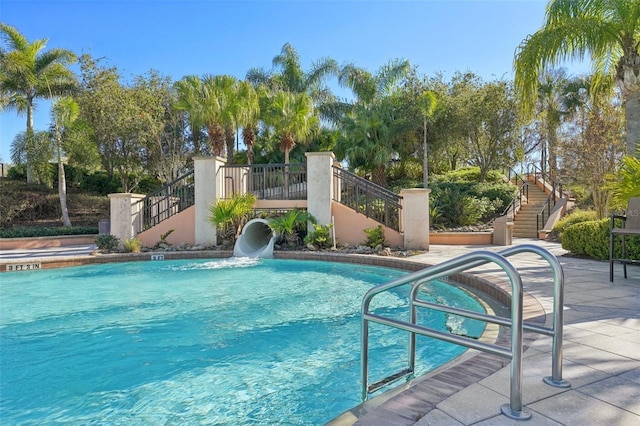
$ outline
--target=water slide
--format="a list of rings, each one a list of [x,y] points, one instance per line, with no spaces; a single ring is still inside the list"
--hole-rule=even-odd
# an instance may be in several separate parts
[[[269,226],[268,221],[261,219],[253,219],[245,224],[241,234],[235,244],[233,254],[235,257],[272,258],[276,236],[275,231]]]

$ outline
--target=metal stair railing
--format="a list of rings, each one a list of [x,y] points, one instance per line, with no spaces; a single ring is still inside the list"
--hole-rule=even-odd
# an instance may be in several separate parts
[[[483,351],[511,358],[510,385],[510,403],[501,407],[502,412],[510,418],[524,420],[530,418],[531,414],[523,408],[521,392],[522,372],[522,333],[523,329],[553,337],[552,350],[552,376],[544,378],[544,382],[554,387],[567,388],[570,384],[562,378],[562,348],[564,276],[561,266],[555,256],[543,248],[532,245],[520,245],[495,253],[482,251],[471,253],[413,273],[399,279],[370,289],[363,298],[362,307],[362,363],[361,367],[362,385],[362,399],[366,400],[369,394],[415,371],[416,334],[420,334]],[[511,308],[511,318],[498,317],[448,306],[439,305],[419,299],[419,291],[422,285],[431,280],[453,274],[485,264],[491,262],[500,266],[510,279],[512,289]],[[520,274],[504,257],[526,252],[531,252],[539,255],[550,264],[554,277],[554,300],[553,327],[549,328],[524,322],[522,316],[522,283]],[[409,331],[409,357],[407,369],[393,374],[371,385],[368,382],[368,373],[369,321],[376,322]],[[428,308],[511,327],[511,350],[498,345],[480,342],[463,336],[453,335],[437,330],[417,325],[417,307]],[[371,300],[376,295],[403,285],[411,285],[410,303],[410,321],[406,322],[374,314],[369,311]]]
[[[262,200],[307,200],[307,173],[306,164],[299,164],[275,164],[225,165],[219,168],[219,172],[222,176],[221,198],[231,198],[235,194],[252,193]]]
[[[368,217],[389,228],[400,231],[400,216],[402,208],[402,196],[344,169],[333,165],[334,186],[334,200]]]
[[[549,184],[551,187],[551,191],[544,204],[537,214],[536,219],[536,233],[538,233],[545,224],[551,213],[552,208],[554,207],[559,199],[563,197],[563,185],[555,181],[549,174],[542,170],[535,163],[529,163],[527,167],[527,175],[534,177],[536,183],[541,182],[544,191]]]
[[[528,198],[529,194],[529,186],[525,179],[510,167],[509,168],[507,173],[508,175],[508,181],[512,183],[512,179],[516,180],[518,186],[518,190],[514,197],[508,206],[506,207],[501,216],[506,216],[511,210],[514,218],[516,213],[519,208],[523,203],[523,198]]]
[[[194,171],[191,171],[170,182],[163,187],[156,191],[139,200],[133,210],[139,212],[133,223],[135,234],[142,232],[154,226],[191,206],[195,204]]]

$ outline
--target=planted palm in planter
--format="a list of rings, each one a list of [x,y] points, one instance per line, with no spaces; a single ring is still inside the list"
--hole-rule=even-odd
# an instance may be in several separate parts
[[[271,227],[277,234],[280,241],[284,241],[288,247],[296,247],[300,239],[299,234],[307,228],[307,222],[315,223],[315,219],[312,215],[305,211],[297,209],[294,209],[281,216],[269,219],[269,223]]]
[[[209,220],[214,227],[219,231],[223,246],[232,246],[239,235],[243,226],[250,214],[257,199],[256,195],[249,193],[243,194],[235,194],[231,199],[221,199],[214,205],[210,206],[210,213]]]

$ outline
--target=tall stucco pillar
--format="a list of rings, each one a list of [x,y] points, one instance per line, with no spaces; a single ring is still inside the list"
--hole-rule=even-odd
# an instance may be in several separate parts
[[[222,193],[221,188],[222,183],[217,178],[219,168],[226,163],[222,158],[214,157],[194,157],[194,164],[195,209],[195,245],[210,246],[216,245],[216,230],[209,220],[210,213],[209,207],[215,203]]]
[[[122,241],[135,237],[135,224],[139,217],[141,204],[137,202],[146,197],[145,195],[128,193],[116,193],[108,195],[110,202],[110,233]]]
[[[402,200],[401,229],[404,235],[404,249],[429,250],[429,199],[430,189],[403,189],[400,193]]]
[[[327,225],[332,222],[331,207],[334,189],[333,182],[333,171],[332,167],[335,159],[333,152],[308,152],[304,154],[307,158],[307,210],[317,221],[320,225]]]

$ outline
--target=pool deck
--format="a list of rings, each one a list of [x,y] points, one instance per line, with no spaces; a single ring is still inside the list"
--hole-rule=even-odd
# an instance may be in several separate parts
[[[333,425],[507,425],[524,424],[549,425],[640,425],[640,266],[628,266],[628,279],[624,279],[621,265],[615,264],[615,282],[610,284],[608,263],[562,256],[567,253],[558,244],[531,239],[514,239],[513,244],[533,244],[543,247],[558,256],[565,278],[564,343],[563,378],[571,383],[570,389],[553,388],[543,383],[542,378],[551,374],[551,338],[525,332],[525,350],[523,360],[522,396],[525,408],[533,415],[529,421],[511,420],[500,413],[500,406],[509,403],[509,365],[504,358],[470,350],[464,358],[445,369],[435,371],[423,380],[404,386],[404,391],[372,407],[355,410],[357,416],[346,415],[334,421]],[[551,327],[553,306],[553,279],[547,263],[534,254],[518,254],[509,258],[521,275],[528,302],[525,316],[534,317]],[[0,250],[0,262],[89,254],[94,247],[78,247],[69,249]],[[500,251],[506,247],[432,245],[429,252],[408,259],[432,265],[475,250]],[[497,266],[486,265],[467,272],[492,281],[505,281],[505,275]]]
[[[533,415],[529,421],[512,420],[500,413],[500,406],[509,403],[509,366],[495,368],[501,357],[483,354],[469,361],[473,366],[466,371],[455,364],[448,373],[440,373],[388,400],[355,421],[356,425],[507,425],[524,424],[549,425],[640,425],[640,266],[628,266],[628,279],[624,279],[621,264],[615,264],[614,283],[609,282],[609,264],[605,262],[565,257],[566,252],[558,244],[531,239],[514,239],[514,244],[535,244],[548,250],[558,257],[565,277],[564,344],[563,378],[571,383],[570,389],[553,388],[543,383],[542,378],[551,375],[551,337],[533,337],[525,331],[526,350],[523,356],[522,398],[525,408]],[[548,264],[536,255],[519,254],[508,258],[521,274],[525,291],[539,302],[546,315],[546,326],[551,327],[553,294],[552,277]],[[505,248],[496,246],[432,246],[430,252],[410,258],[429,264],[435,264],[477,249],[499,251]],[[493,280],[503,279],[505,275],[497,266],[486,265],[469,271],[474,274]]]

